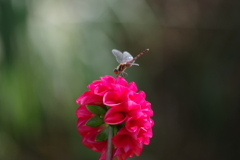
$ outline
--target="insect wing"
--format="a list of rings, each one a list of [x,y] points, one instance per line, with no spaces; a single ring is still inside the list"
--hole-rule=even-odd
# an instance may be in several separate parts
[[[131,66],[134,65],[139,66],[139,64],[133,62],[135,62],[134,60],[131,64]]]
[[[124,53],[123,51],[123,58],[121,63],[124,63],[132,60],[133,58],[131,54],[125,51]]]
[[[122,63],[123,57],[123,53],[115,49],[113,49],[112,52],[116,59],[118,63]]]

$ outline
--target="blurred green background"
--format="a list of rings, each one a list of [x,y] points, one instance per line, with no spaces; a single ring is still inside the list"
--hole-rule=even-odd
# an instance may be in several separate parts
[[[134,56],[149,47],[149,52],[140,57],[137,61],[141,66],[127,69],[128,76],[126,79],[130,82],[135,80],[139,89],[145,91],[154,111],[155,125],[153,129],[154,135],[149,146],[145,146],[141,156],[129,158],[133,160],[231,160],[240,159],[240,133],[239,129],[240,115],[240,31],[240,0],[106,0],[100,1],[85,0],[0,0],[0,160],[95,160],[100,155],[81,145],[81,138],[76,129],[76,121],[75,110],[79,107],[75,103],[76,98],[87,90],[86,86],[101,76],[109,75],[114,76],[113,69],[118,65],[111,51],[112,49],[127,50]]]

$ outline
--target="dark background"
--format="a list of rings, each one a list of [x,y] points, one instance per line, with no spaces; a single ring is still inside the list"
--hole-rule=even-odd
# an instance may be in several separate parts
[[[137,61],[141,66],[127,69],[128,76],[127,81],[133,81],[137,83],[139,90],[145,91],[154,111],[155,126],[153,128],[154,135],[149,146],[145,146],[141,156],[129,158],[135,160],[233,160],[240,159],[240,132],[239,128],[240,116],[240,99],[239,95],[240,81],[240,0],[120,0],[107,0],[103,1],[85,0],[0,0],[0,160],[91,160],[98,159],[99,154],[92,151],[81,144],[81,137],[77,134],[75,110],[79,107],[75,103],[76,98],[87,90],[86,85],[102,76],[109,75],[114,76],[112,70],[118,65],[111,52],[113,48],[123,51],[127,50],[134,56],[149,47],[149,52],[140,57]]]

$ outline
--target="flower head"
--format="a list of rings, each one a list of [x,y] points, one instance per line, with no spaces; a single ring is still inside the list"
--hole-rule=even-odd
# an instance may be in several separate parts
[[[138,90],[136,85],[134,82],[128,83],[123,77],[116,77],[116,79],[110,76],[103,77],[99,80],[94,81],[86,87],[90,90],[82,94],[75,102],[80,105],[76,112],[78,118],[77,125],[78,132],[82,137],[82,143],[87,147],[97,152],[101,153],[100,159],[102,160],[106,158],[107,141],[107,129],[110,124],[113,128],[113,136],[112,140],[113,148],[113,157],[115,157],[119,160],[124,160],[128,157],[135,155],[139,156],[142,151],[144,145],[148,145],[152,136],[152,127],[154,123],[150,117],[153,116],[153,112],[151,108],[151,104],[145,100],[146,94],[142,91],[137,92]]]

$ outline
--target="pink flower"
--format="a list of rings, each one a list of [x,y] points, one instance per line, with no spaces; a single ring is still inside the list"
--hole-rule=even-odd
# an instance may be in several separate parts
[[[116,77],[116,79],[110,76],[103,77],[100,77],[100,80],[93,81],[92,83],[87,86],[89,90],[82,94],[75,102],[80,105],[76,112],[78,118],[77,125],[78,132],[82,137],[82,142],[86,147],[90,148],[94,151],[101,153],[100,159],[103,160],[106,158],[107,142],[107,131],[109,124],[115,129],[112,140],[112,144],[114,145],[113,153],[113,157],[115,157],[119,160],[124,160],[128,157],[135,155],[139,156],[142,151],[144,145],[148,145],[152,136],[152,127],[154,123],[150,117],[153,116],[153,112],[151,108],[151,104],[145,100],[146,94],[142,91],[137,92],[138,90],[136,85],[134,82],[128,83],[123,77]]]

